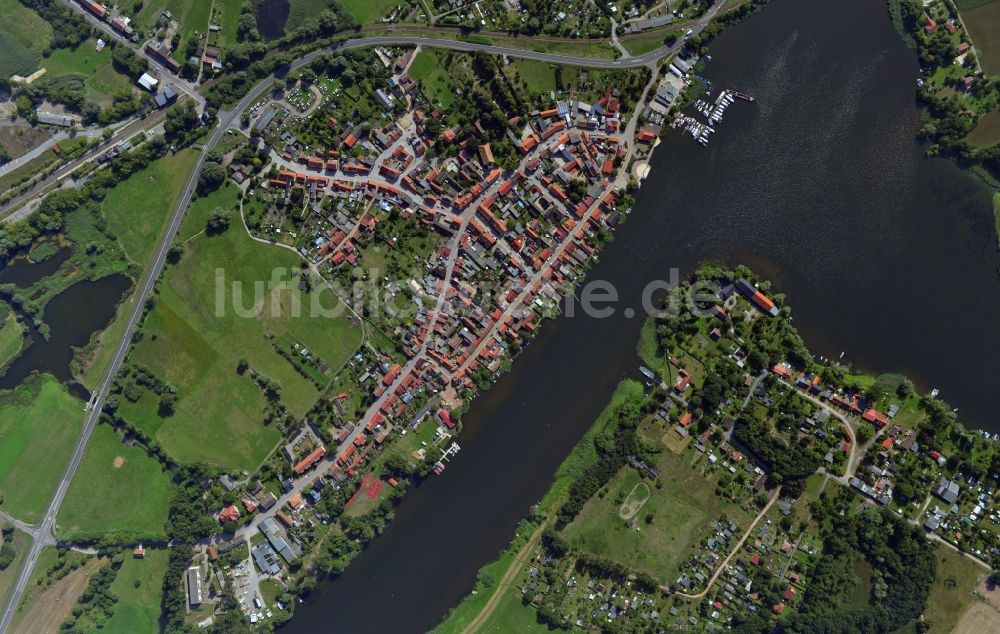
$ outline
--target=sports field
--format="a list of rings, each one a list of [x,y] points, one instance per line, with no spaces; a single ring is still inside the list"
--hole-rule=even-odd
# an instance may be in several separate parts
[[[0,510],[29,523],[38,521],[48,503],[76,443],[83,419],[83,404],[69,394],[61,384],[48,374],[25,382],[17,390],[0,395],[0,490],[3,500]]]
[[[220,193],[197,200],[189,211],[180,235],[189,236],[180,262],[167,268],[155,306],[146,320],[143,338],[134,351],[133,359],[153,370],[160,378],[179,388],[175,414],[161,421],[154,435],[168,453],[182,462],[202,461],[227,469],[254,469],[279,440],[278,431],[262,424],[267,399],[249,374],[240,375],[235,371],[241,357],[247,359],[252,370],[269,377],[280,386],[282,401],[295,416],[302,415],[319,397],[317,386],[297,373],[292,363],[278,354],[271,341],[287,337],[299,341],[331,367],[340,367],[360,344],[360,329],[345,318],[309,318],[310,297],[300,292],[295,284],[262,292],[260,297],[252,299],[257,283],[265,290],[273,272],[297,270],[301,259],[290,250],[256,242],[249,237],[236,214],[228,231],[212,236],[197,232],[215,207],[230,209],[236,205],[236,188],[230,185]],[[235,285],[245,294],[240,303],[246,310],[241,317],[233,307]],[[149,424],[156,412],[135,412]],[[291,313],[296,300],[303,306],[299,318]],[[217,311],[217,289],[222,299]],[[217,275],[225,277],[217,287]]]
[[[172,490],[169,476],[155,459],[149,457],[142,448],[123,444],[117,431],[108,425],[99,425],[90,439],[82,462],[63,503],[58,520],[58,534],[63,537],[93,536],[108,533],[118,533],[142,538],[162,536]]]
[[[966,2],[959,2],[959,7],[962,12],[962,18],[972,37],[979,60],[985,71],[990,74],[1000,74],[1000,0],[993,0],[982,4],[967,0]]]
[[[963,614],[955,629],[951,630],[949,634],[1000,634],[1000,616],[996,609],[984,603],[974,603]],[[931,632],[935,631],[932,626]]]

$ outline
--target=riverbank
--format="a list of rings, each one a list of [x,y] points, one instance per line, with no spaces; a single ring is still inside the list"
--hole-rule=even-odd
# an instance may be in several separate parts
[[[17,242],[0,274],[3,297],[19,311],[28,326],[20,358],[13,359],[0,384],[14,388],[30,371],[49,372],[64,380],[79,380],[91,389],[108,360],[103,348],[103,331],[122,327],[115,318],[148,257],[155,238],[178,194],[176,185],[190,172],[196,152],[189,150],[167,155],[160,144],[132,141],[138,145],[131,153],[116,158],[113,169],[102,170],[77,188],[59,190],[46,196],[37,212],[26,220],[0,227],[7,234],[28,237]],[[89,301],[65,311],[66,298],[77,297],[84,287],[90,292]],[[49,310],[49,306],[61,297],[59,309]],[[137,220],[134,210],[142,207],[145,211]],[[45,349],[31,351],[39,341]]]
[[[585,469],[598,459],[593,443],[608,430],[613,414],[627,402],[637,403],[644,397],[642,384],[633,380],[623,380],[616,388],[608,404],[556,471],[555,478],[547,492],[531,510],[529,516],[520,523],[510,546],[501,553],[497,560],[480,570],[473,592],[450,611],[435,629],[439,634],[472,632],[478,629],[469,627],[478,621],[485,621],[484,611],[489,607],[490,611],[496,608],[496,603],[490,606],[496,593],[511,589],[508,585],[496,585],[498,581],[508,576],[512,570],[515,575],[519,573],[525,562],[521,554],[537,547],[537,540],[530,539],[536,531],[542,530],[565,499],[569,488]]]
[[[1000,248],[1000,193],[995,193],[993,197],[993,211],[998,243],[998,248]]]
[[[531,627],[538,623],[566,627],[575,623],[578,628],[606,620],[632,629],[647,621],[698,623],[706,614],[697,610],[697,601],[706,596],[714,608],[712,620],[723,623],[755,618],[753,613],[796,611],[800,602],[817,603],[812,587],[824,575],[817,566],[821,557],[816,545],[826,538],[808,520],[814,505],[865,508],[865,488],[872,475],[854,471],[859,463],[847,462],[848,473],[839,487],[828,466],[813,461],[805,487],[796,487],[792,478],[795,458],[788,461],[757,441],[749,430],[763,411],[774,427],[766,443],[779,444],[788,431],[784,417],[810,416],[799,430],[800,444],[804,435],[819,437],[823,427],[815,413],[847,409],[836,404],[861,392],[853,385],[865,385],[868,403],[864,416],[846,414],[864,441],[861,454],[879,452],[883,464],[899,464],[899,482],[885,481],[885,491],[896,489],[910,497],[891,501],[886,518],[907,517],[912,524],[922,525],[929,490],[913,491],[904,481],[915,464],[904,439],[920,435],[926,469],[937,451],[928,451],[924,436],[935,435],[935,443],[953,456],[998,455],[997,443],[985,444],[975,435],[968,435],[958,444],[978,447],[974,450],[960,450],[956,444],[942,445],[951,434],[964,435],[960,428],[939,418],[948,409],[925,397],[918,399],[921,416],[909,410],[910,396],[894,403],[895,395],[870,396],[873,388],[883,382],[883,377],[849,376],[813,363],[796,385],[821,386],[825,403],[819,410],[800,399],[793,387],[780,379],[787,372],[798,373],[791,365],[779,363],[771,370],[751,367],[759,353],[781,339],[788,308],[784,305],[774,318],[749,301],[750,295],[737,291],[722,311],[706,311],[700,318],[686,308],[659,323],[655,333],[644,327],[644,340],[654,336],[656,344],[641,343],[639,349],[655,367],[663,364],[664,392],[638,393],[634,402],[643,419],[637,428],[646,440],[626,463],[604,474],[597,485],[586,487],[585,504],[577,504],[570,524],[555,518],[565,514],[567,481],[572,490],[584,484],[600,458],[586,449],[596,434],[608,436],[607,412],[621,412],[620,387],[613,401],[557,473],[557,479],[541,503],[534,507],[528,521],[519,525],[516,539],[496,560],[480,571],[474,592],[453,609],[435,631],[442,632],[476,632]],[[693,495],[701,506],[718,504],[713,498],[734,496],[749,501],[759,489],[752,474],[744,478],[742,461],[748,456],[754,460],[745,466],[752,471],[755,463],[764,466],[769,480],[785,482],[780,511],[771,509],[782,486],[769,497],[757,492],[757,504],[768,501],[732,549],[716,550],[711,524],[720,514],[711,510],[700,520],[708,523],[703,527],[692,527],[683,500],[698,484],[684,482],[686,472],[693,468],[710,481],[723,474],[714,490]],[[698,565],[702,591],[687,590],[689,582],[699,587],[687,565],[673,558],[665,571],[668,581],[652,591],[643,581],[649,561],[641,553],[652,543],[659,543],[675,532],[678,523],[686,525],[682,530],[720,554]],[[965,593],[973,591],[983,573],[974,563],[950,555],[941,559],[949,565],[941,574],[955,576],[955,565],[961,566]],[[759,567],[746,591],[750,613],[741,602],[743,590],[713,590],[713,581],[722,576],[729,584],[755,566]],[[690,372],[690,381],[680,390],[667,368],[691,369],[693,364],[712,368],[708,373]],[[755,553],[753,563],[740,546],[764,515],[772,515],[749,551]],[[728,339],[750,341],[739,333],[745,327],[760,333],[760,324],[768,324],[758,339],[733,353]],[[932,593],[926,594],[928,613],[938,614],[944,602],[954,600],[937,592],[937,582]],[[699,280],[734,280],[734,274],[709,267],[700,269]],[[666,496],[670,522],[658,521],[655,499]],[[869,412],[890,411],[892,428],[869,416]],[[656,548],[657,558],[684,557],[674,551],[681,547],[670,538],[669,555]],[[909,614],[895,616],[905,622],[920,612],[922,605],[908,607]],[[744,383],[726,369],[738,366],[748,378]],[[865,599],[854,596],[849,604],[852,609],[863,609]],[[930,551],[931,545],[913,530],[910,537]],[[724,514],[738,526],[746,526],[731,510]],[[735,490],[727,478],[727,466],[740,484]],[[633,414],[616,416],[615,425],[625,425]],[[581,535],[596,531],[602,538],[581,540]],[[961,503],[963,509],[975,499],[975,489]],[[565,466],[575,462],[578,467],[570,478]],[[736,417],[732,437],[725,421]],[[774,591],[778,584],[794,588],[791,592]],[[702,560],[706,548],[703,544],[693,558]],[[919,482],[936,482],[936,477],[919,476]],[[690,413],[681,416],[673,410],[679,405]],[[895,392],[903,395],[904,380],[900,379]],[[983,553],[982,547],[968,543],[963,546]],[[704,403],[714,391],[719,402]],[[851,478],[851,488],[859,491],[847,492],[847,475]],[[645,496],[635,497],[637,488],[644,487]],[[764,371],[751,384],[749,376]],[[541,542],[534,536],[545,527]],[[626,520],[625,531],[619,526],[621,518]],[[869,454],[862,463],[866,464],[874,459]],[[645,515],[642,523],[631,519]],[[819,594],[829,594],[825,585]],[[794,520],[802,520],[796,531]],[[718,345],[706,343],[719,338]],[[757,627],[769,627],[762,620]],[[954,477],[949,471],[941,477]]]
[[[318,588],[289,629],[304,632],[333,606],[363,601],[373,584],[404,584],[414,589],[395,604],[411,628],[429,628],[449,606],[443,596],[463,597],[474,582],[476,570],[509,543],[515,522],[544,494],[544,483],[604,405],[619,377],[636,372],[634,349],[642,322],[624,317],[625,306],[640,311],[643,286],[677,268],[683,277],[701,260],[747,261],[795,301],[795,318],[808,345],[820,355],[869,368],[901,369],[922,386],[934,381],[972,424],[990,426],[992,408],[985,361],[970,369],[968,354],[943,332],[991,332],[989,322],[1000,314],[993,300],[997,266],[990,207],[980,184],[946,160],[925,160],[915,138],[913,93],[916,60],[897,40],[883,7],[854,2],[843,5],[777,2],[715,40],[707,75],[715,85],[732,87],[757,97],[754,107],[734,109],[709,149],[668,133],[652,161],[653,177],[644,182],[631,215],[587,278],[607,280],[618,289],[618,310],[610,317],[596,321],[579,316],[546,324],[520,361],[464,415],[463,452],[443,477],[416,488],[398,505],[395,522],[333,583]],[[848,45],[828,29],[848,17],[861,26]],[[925,304],[928,287],[945,297],[944,303]],[[340,616],[357,629],[371,628],[371,621]],[[985,336],[976,342],[993,350],[997,342]],[[970,305],[985,311],[956,311],[949,307]],[[412,552],[417,542],[427,554]]]

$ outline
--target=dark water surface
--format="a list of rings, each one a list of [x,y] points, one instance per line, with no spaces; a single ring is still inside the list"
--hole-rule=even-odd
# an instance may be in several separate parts
[[[257,26],[262,38],[266,41],[281,38],[284,34],[284,30],[290,11],[290,5],[288,0],[264,0],[258,4],[256,11]]]
[[[53,255],[39,262],[32,262],[26,257],[16,258],[0,269],[0,284],[12,283],[21,288],[26,288],[59,270],[60,266],[71,256],[73,250],[69,247],[60,247]]]
[[[707,75],[720,88],[737,88],[757,97],[756,104],[735,103],[707,149],[675,133],[655,153],[652,176],[642,189],[635,210],[589,276],[613,282],[626,306],[639,307],[642,290],[651,279],[667,279],[671,266],[689,274],[698,261],[709,258],[751,265],[785,292],[809,346],[819,354],[844,357],[868,368],[902,370],[924,384],[938,386],[968,422],[998,432],[995,359],[1000,358],[1000,259],[993,236],[989,196],[971,176],[944,160],[924,160],[914,140],[916,56],[901,44],[889,25],[884,3],[867,0],[775,0],[759,15],[725,33],[714,43]],[[286,629],[290,632],[423,632],[472,589],[477,570],[507,545],[517,523],[544,494],[557,467],[605,405],[617,381],[639,365],[634,352],[642,319],[619,312],[609,319],[563,318],[544,326],[538,338],[494,388],[476,400],[464,420],[461,452],[441,478],[432,478],[405,497],[390,528],[361,554],[338,580],[322,585]]]
[[[44,310],[43,321],[50,327],[50,337],[47,342],[29,322],[29,335],[32,343],[21,355],[12,362],[0,379],[0,389],[12,389],[18,386],[33,372],[48,373],[65,382],[72,380],[70,366],[73,356],[73,348],[85,346],[93,334],[107,327],[114,315],[119,302],[132,283],[126,276],[115,274],[93,281],[77,282],[51,299]]]

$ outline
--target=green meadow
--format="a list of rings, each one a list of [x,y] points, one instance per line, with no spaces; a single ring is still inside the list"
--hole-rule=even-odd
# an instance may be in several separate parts
[[[154,550],[146,549],[144,559],[129,558],[125,561],[111,586],[111,592],[118,598],[113,615],[99,631],[107,634],[127,634],[158,631],[163,578],[166,573],[169,553],[167,550]]]
[[[65,387],[48,374],[29,380],[13,391],[0,395],[0,493],[4,497],[0,510],[29,523],[39,521],[59,481],[78,438],[83,418],[83,403],[69,394]]]
[[[114,93],[131,92],[133,85],[131,79],[115,70],[112,63],[112,49],[106,46],[100,53],[96,51],[96,39],[90,38],[81,43],[74,49],[63,48],[54,50],[48,58],[42,59],[40,63],[47,71],[46,76],[53,77],[74,76],[83,77],[87,100],[103,107],[111,106]]]
[[[116,430],[108,425],[99,425],[91,437],[82,462],[73,480],[59,515],[58,534],[65,537],[95,536],[110,533],[139,537],[163,537],[163,529],[172,492],[170,477],[157,460],[149,456],[141,446],[125,446]]]
[[[291,362],[276,352],[274,342],[290,339],[302,343],[331,367],[340,367],[361,343],[361,328],[344,318],[309,318],[309,298],[292,283],[265,292],[253,303],[254,283],[268,283],[274,270],[297,271],[301,260],[292,250],[252,241],[235,212],[229,231],[215,236],[200,231],[214,208],[234,209],[238,207],[237,188],[230,185],[193,203],[179,234],[185,249],[180,261],[167,269],[153,308],[146,319],[143,336],[131,358],[178,388],[178,401],[173,415],[157,420],[156,399],[146,397],[124,407],[123,416],[137,426],[154,433],[156,439],[171,456],[183,462],[202,461],[226,469],[253,470],[280,440],[278,432],[262,423],[268,399],[248,373],[241,375],[235,371],[241,357],[247,359],[252,371],[269,377],[281,387],[281,401],[293,415],[300,416],[317,401],[320,391],[314,383],[299,374]],[[232,284],[241,284],[246,296],[240,304],[247,310],[242,317],[233,307]],[[224,275],[222,304],[217,308],[217,275]],[[301,315],[294,317],[294,301],[302,305]],[[330,294],[325,302],[333,306]]]
[[[134,262],[142,264],[151,256],[158,239],[162,234],[164,226],[181,193],[197,159],[197,150],[187,149],[154,161],[109,191],[103,203],[102,212],[128,255]]]
[[[15,315],[4,302],[0,302],[0,368],[2,368],[17,356],[21,349],[23,344],[23,328],[17,320]]]

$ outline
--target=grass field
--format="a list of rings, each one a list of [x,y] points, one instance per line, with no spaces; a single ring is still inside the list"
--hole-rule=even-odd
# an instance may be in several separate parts
[[[135,293],[130,293],[128,298],[123,299],[119,306],[118,311],[106,329],[97,336],[98,345],[96,350],[88,361],[85,369],[77,374],[76,379],[87,388],[93,390],[102,378],[115,352],[114,342],[120,341],[125,329],[127,317],[135,301]],[[104,345],[109,342],[113,345]]]
[[[152,369],[160,378],[177,386],[179,397],[175,414],[161,423],[155,436],[168,453],[183,462],[203,461],[229,469],[254,469],[279,440],[275,429],[261,425],[266,399],[248,375],[240,376],[235,370],[240,358],[246,358],[253,370],[269,376],[282,387],[281,399],[294,415],[301,415],[314,403],[319,393],[315,385],[298,374],[291,363],[276,352],[270,338],[290,337],[302,343],[332,367],[340,367],[360,344],[360,329],[345,318],[308,318],[310,301],[296,289],[265,292],[255,304],[251,299],[256,283],[266,284],[275,269],[297,270],[301,259],[289,250],[251,241],[237,217],[230,229],[219,236],[196,235],[188,241],[181,261],[167,269],[155,307],[146,320],[144,337],[135,350],[133,359]],[[195,227],[203,227],[206,217],[217,206],[232,208],[236,202],[236,187],[229,186],[224,193],[194,202],[181,233],[189,236]],[[233,283],[240,283],[246,296],[241,303],[250,315],[242,318],[233,307]],[[216,312],[216,272],[224,274],[222,311]],[[301,317],[292,317],[292,301],[301,301]]]
[[[10,361],[17,356],[21,349],[23,342],[23,329],[13,312],[7,309],[6,305],[0,303],[0,368],[2,368]]]
[[[51,26],[34,11],[26,7],[18,0],[0,0],[0,31],[10,33],[23,45],[36,53],[41,53],[48,45],[52,37],[53,31]]]
[[[976,126],[969,134],[967,138],[972,144],[982,147],[988,147],[1000,142],[1000,110],[994,110],[985,114],[980,117]]]
[[[137,27],[144,29],[149,29],[155,26],[160,15],[165,11],[170,11],[173,20],[177,21],[179,31],[181,35],[178,46],[170,52],[173,57],[183,63],[187,42],[198,34],[205,35],[208,31],[208,26],[211,12],[212,2],[207,0],[148,0],[142,4],[142,8],[136,16]]]
[[[288,0],[289,8],[288,16],[284,28],[284,32],[288,33],[300,26],[307,20],[315,17],[321,12],[331,6],[339,2],[337,0]],[[370,0],[358,0],[357,4],[361,5],[365,4]],[[346,4],[354,4],[353,0],[347,0]],[[383,0],[373,0],[380,3]]]
[[[535,92],[548,92],[556,89],[555,70],[556,66],[545,62],[523,59],[515,59],[513,63],[517,69],[520,76],[524,81],[529,90]]]
[[[56,77],[63,76],[79,76],[84,78],[87,100],[103,107],[111,105],[113,94],[132,90],[132,84],[129,78],[115,70],[112,63],[112,50],[106,47],[99,54],[95,48],[96,40],[92,38],[83,42],[74,49],[58,49],[39,63],[48,70],[46,76]]]
[[[998,242],[998,246],[1000,246],[1000,193],[994,193],[993,198],[993,212],[995,224],[995,229]]]
[[[658,373],[662,373],[668,362],[666,356],[660,353],[656,333],[655,322],[651,319],[646,319],[643,324],[637,346],[637,352],[644,365]]]
[[[38,68],[38,55],[24,45],[11,33],[0,31],[0,77],[7,78],[13,75],[28,76]]]
[[[22,126],[8,126],[0,128],[0,146],[7,150],[8,154],[13,158],[17,158],[23,155],[33,148],[45,141],[51,136],[48,130],[37,128]]]
[[[477,592],[466,596],[459,605],[455,606],[447,615],[443,621],[434,628],[435,634],[459,634],[479,615],[495,591],[495,585],[480,588],[481,582],[477,580]],[[496,560],[485,566],[480,570],[479,579],[488,578],[495,582],[503,577],[514,562],[518,550],[523,544],[526,537],[520,535],[521,539],[515,539],[511,547],[504,551]]]
[[[547,53],[576,56],[594,59],[615,59],[619,56],[619,52],[611,46],[609,42],[603,40],[597,41],[581,40],[577,42],[543,42],[534,40],[530,38],[509,38],[495,43],[502,46]]]
[[[948,548],[939,547],[934,550],[937,561],[937,570],[923,614],[930,627],[928,631],[932,634],[949,634],[955,629],[968,607],[979,600],[972,593],[981,578],[987,571]],[[900,634],[915,632],[914,622],[899,630]]]
[[[49,568],[57,557],[56,548],[48,547],[39,558],[36,568],[36,579],[43,579],[42,585],[29,583],[17,612],[13,619],[13,633],[18,634],[34,634],[40,632],[55,632],[70,613],[76,602],[85,590],[90,577],[108,560],[71,552],[65,556],[67,561],[76,562],[79,566],[60,579],[50,578],[47,574]]]
[[[621,44],[628,50],[631,55],[638,56],[648,53],[664,45],[664,36],[661,34],[650,36],[642,36],[631,38],[624,38],[620,40]]]
[[[956,5],[960,11],[967,11],[972,9],[996,1],[994,0],[956,0]]]
[[[270,607],[274,602],[276,598],[286,591],[278,582],[272,579],[265,579],[260,582],[259,587],[262,597],[262,599],[266,607]]]
[[[614,413],[621,404],[631,400],[637,402],[643,397],[643,385],[637,381],[626,379],[619,383],[608,404],[588,431],[556,471],[553,484],[543,498],[541,504],[545,508],[554,509],[556,501],[565,495],[574,480],[586,467],[598,459],[594,445],[595,439],[599,437],[612,419]]]
[[[146,550],[144,559],[127,558],[111,586],[111,591],[119,598],[112,616],[100,631],[109,634],[131,634],[141,632],[153,632],[158,631],[163,578],[166,571],[169,554],[167,550]]]
[[[990,74],[1000,74],[1000,0],[995,0],[963,11],[963,20],[969,30],[973,40],[980,64]],[[959,2],[960,9],[965,4],[971,4],[971,2]]]
[[[477,632],[482,633],[535,632],[548,632],[552,631],[545,625],[538,623],[536,610],[531,606],[526,606],[522,603],[519,591],[509,591],[504,597],[493,612]]]
[[[367,24],[376,22],[378,18],[384,17],[401,4],[396,0],[339,0],[340,4],[353,16],[362,24]],[[292,0],[292,6],[294,7],[298,0]]]
[[[166,220],[197,157],[195,150],[184,150],[176,154],[162,158],[118,185],[109,192],[103,203],[102,212],[130,259],[143,265],[151,255],[157,239],[166,224]],[[100,345],[84,371],[78,378],[83,384],[92,389],[100,379],[114,352],[113,346]],[[126,317],[133,306],[134,296],[130,296],[127,300],[122,302],[118,312],[106,330],[99,335],[102,341],[118,341],[124,332]]]
[[[15,558],[5,570],[0,571],[0,603],[6,605],[11,591],[17,579],[24,561],[32,544],[32,538],[28,534],[15,530],[13,537],[13,545],[15,549]]]
[[[50,376],[45,375],[22,384],[17,390],[0,395],[0,492],[3,496],[2,511],[29,523],[39,520],[56,486],[76,442],[82,422],[82,403],[70,395],[63,386]]]
[[[117,431],[108,425],[99,425],[91,438],[76,476],[72,482],[58,519],[58,534],[68,538],[118,532],[142,536],[162,536],[172,490],[169,476],[155,459],[149,457],[141,447],[127,446],[122,443]]]
[[[749,524],[749,516],[737,506],[725,503],[714,495],[715,478],[707,479],[686,464],[685,459],[665,450],[656,465],[663,488],[650,487],[651,494],[632,520],[638,531],[620,516],[621,507],[635,487],[643,482],[641,476],[631,467],[623,468],[602,490],[587,502],[578,516],[564,531],[566,538],[575,546],[597,555],[606,557],[647,572],[665,583],[672,582],[681,559],[687,555],[691,546],[703,537],[707,526],[724,513],[744,530]],[[653,524],[647,527],[645,517],[652,514]]]
[[[410,67],[410,75],[417,81],[421,83],[425,94],[429,100],[443,108],[449,107],[454,99],[453,87],[448,74],[440,62],[440,57],[435,51],[428,49],[422,49],[416,57]]]
[[[150,28],[155,24],[160,14],[167,8],[168,0],[147,0],[143,3],[142,8],[135,16],[135,26],[142,28]]]
[[[242,0],[216,0],[215,5],[215,11],[212,18],[213,22],[220,26],[220,30],[221,38],[218,43],[223,46],[235,43],[241,7],[243,3]]]
[[[158,396],[154,393],[146,390],[138,401],[133,403],[127,399],[122,399],[118,412],[125,420],[153,438],[165,420],[157,414],[158,402]]]
[[[176,154],[167,156],[153,162],[109,191],[102,205],[102,212],[128,255],[135,263],[144,264],[151,256],[158,238],[162,236],[164,226],[197,159],[198,153],[195,149],[186,149]]]

